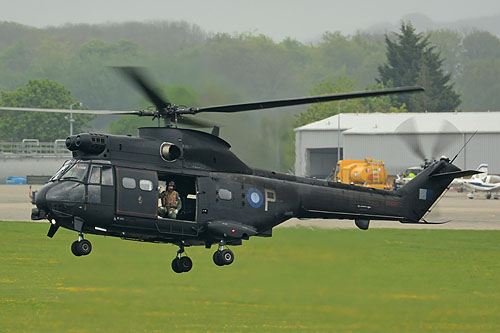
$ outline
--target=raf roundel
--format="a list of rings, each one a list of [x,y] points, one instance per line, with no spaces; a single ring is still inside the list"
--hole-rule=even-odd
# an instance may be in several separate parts
[[[247,200],[252,207],[257,208],[261,207],[263,203],[263,195],[259,190],[252,188],[250,188],[247,193]]]

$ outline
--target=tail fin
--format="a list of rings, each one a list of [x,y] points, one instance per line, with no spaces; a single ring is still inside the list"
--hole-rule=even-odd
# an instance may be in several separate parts
[[[488,164],[480,164],[476,170],[480,172],[479,173],[472,176],[472,178],[478,179],[481,178],[486,177],[488,174]]]
[[[420,173],[407,184],[396,192],[403,197],[403,206],[406,218],[400,222],[408,222],[412,223],[419,222],[450,184],[454,178],[467,176],[479,173],[479,171],[471,170],[462,171],[446,159],[442,159],[434,163]]]

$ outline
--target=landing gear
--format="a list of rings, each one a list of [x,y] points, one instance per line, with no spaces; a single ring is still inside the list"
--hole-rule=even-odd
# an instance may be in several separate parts
[[[232,251],[229,249],[224,249],[224,244],[225,243],[221,242],[217,251],[214,253],[213,258],[214,263],[219,266],[229,265],[233,263],[234,259],[234,255]]]
[[[79,240],[76,241],[72,243],[71,248],[72,253],[76,256],[82,256],[90,254],[92,247],[90,241],[83,239],[83,236],[80,232],[79,236]]]
[[[487,193],[486,195],[486,199],[491,199],[492,196],[491,193]]]
[[[183,245],[179,245],[179,249],[177,252],[177,256],[173,260],[171,266],[173,271],[177,273],[181,273],[190,271],[191,270],[193,265],[192,261],[189,257],[185,256],[181,256],[184,254],[184,247]]]

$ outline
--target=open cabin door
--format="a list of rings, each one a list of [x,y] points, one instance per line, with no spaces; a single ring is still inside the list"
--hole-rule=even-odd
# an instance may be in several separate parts
[[[142,217],[157,218],[158,196],[158,182],[157,173],[152,171],[116,167],[117,191],[117,197],[116,214]]]
[[[210,203],[211,203],[210,199],[211,194],[213,196],[215,195],[215,188],[213,180],[209,177],[197,177],[197,210],[196,219],[198,223],[202,223],[210,219],[211,207]],[[215,198],[212,196],[212,200]]]

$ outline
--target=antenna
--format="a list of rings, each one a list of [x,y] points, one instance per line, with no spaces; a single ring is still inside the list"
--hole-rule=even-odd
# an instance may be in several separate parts
[[[478,131],[477,129],[473,134],[467,141],[455,156],[451,161],[450,163],[453,163],[454,161],[459,155],[469,142],[476,134]]]

